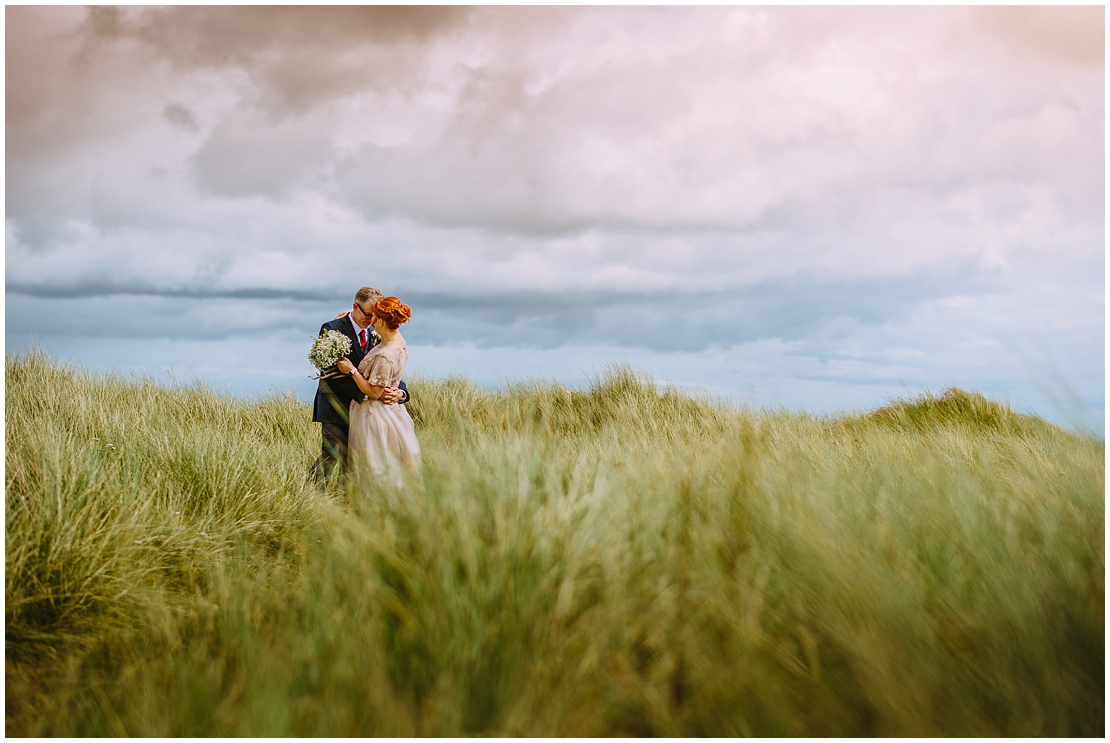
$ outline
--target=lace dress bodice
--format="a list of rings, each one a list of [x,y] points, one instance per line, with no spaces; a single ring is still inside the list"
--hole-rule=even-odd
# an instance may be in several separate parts
[[[359,365],[358,372],[373,385],[387,387],[396,387],[402,378],[407,360],[407,347],[402,343],[394,347],[377,346],[366,355]]]

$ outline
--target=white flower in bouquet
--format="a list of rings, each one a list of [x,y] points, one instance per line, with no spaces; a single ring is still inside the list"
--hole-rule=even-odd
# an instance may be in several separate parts
[[[313,365],[322,372],[326,371],[332,367],[351,350],[351,341],[346,335],[334,330],[329,330],[315,338],[309,353],[308,358]]]

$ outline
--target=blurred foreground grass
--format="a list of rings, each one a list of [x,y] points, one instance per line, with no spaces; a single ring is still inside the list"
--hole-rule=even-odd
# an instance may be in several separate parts
[[[613,370],[587,391],[537,383],[492,393],[460,380],[411,380],[412,405],[424,454],[422,484],[348,494],[334,483],[321,490],[306,480],[320,441],[305,404],[287,396],[246,403],[197,387],[166,388],[141,379],[94,376],[34,352],[6,359],[6,731],[8,735],[276,736],[359,735],[1094,735],[1104,734],[1104,445],[963,392],[899,402],[867,415],[834,419],[741,410],[656,389],[627,370]]]

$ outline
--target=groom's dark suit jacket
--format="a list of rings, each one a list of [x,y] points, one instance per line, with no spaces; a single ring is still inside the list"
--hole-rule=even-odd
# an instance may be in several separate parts
[[[344,375],[330,379],[320,379],[314,402],[312,421],[339,425],[345,428],[348,427],[349,405],[352,400],[361,400],[364,395],[350,375]],[[373,346],[373,335],[369,339],[365,350],[361,349],[357,335],[360,328],[356,328],[349,314],[341,318],[324,323],[320,328],[319,335],[329,330],[337,330],[351,339],[351,351],[346,356],[356,368]],[[405,394],[403,400],[407,403],[407,389],[403,381],[398,385]]]

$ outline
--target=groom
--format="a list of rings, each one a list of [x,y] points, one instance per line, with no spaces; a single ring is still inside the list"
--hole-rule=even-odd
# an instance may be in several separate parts
[[[350,376],[341,375],[326,379],[320,378],[314,402],[312,422],[321,422],[322,452],[313,469],[314,475],[328,477],[338,460],[346,464],[350,401],[363,399],[363,393]],[[351,312],[321,325],[320,335],[331,329],[341,332],[351,340],[351,350],[346,356],[356,368],[376,342],[371,329],[370,310],[375,302],[384,295],[375,288],[364,285],[356,292]],[[386,388],[380,399],[385,403],[406,403],[410,400],[403,380],[397,388]]]

